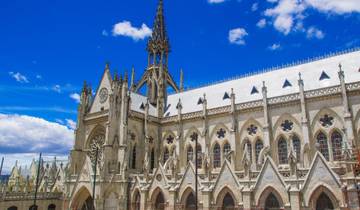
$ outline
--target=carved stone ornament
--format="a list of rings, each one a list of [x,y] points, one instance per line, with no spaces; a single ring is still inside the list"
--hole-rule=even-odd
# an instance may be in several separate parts
[[[107,88],[101,88],[99,93],[100,103],[103,103],[107,100],[108,96],[108,92]]]
[[[96,150],[98,151],[97,158],[97,160],[98,166],[100,162],[101,164],[102,157],[103,159],[102,146],[104,145],[105,141],[105,137],[103,134],[99,134],[99,135],[94,136],[91,141],[89,147],[89,154],[88,154],[90,158],[91,162],[93,166],[95,165],[96,157]]]
[[[198,140],[198,133],[194,132],[190,135],[191,142],[192,141],[193,142],[197,140]]]
[[[292,130],[293,126],[293,122],[289,120],[285,120],[281,125],[283,131],[287,132]]]
[[[255,135],[257,132],[258,127],[252,124],[247,128],[247,130],[249,135]]]
[[[162,179],[162,178],[161,174],[157,174],[156,177],[157,181],[159,181],[159,183]]]
[[[172,144],[174,140],[174,137],[171,135],[170,135],[165,139],[167,140],[167,144]]]
[[[320,121],[319,119],[321,125],[324,127],[329,127],[333,125],[334,118],[331,116],[327,114],[325,114],[321,119],[320,117]]]
[[[218,138],[221,139],[225,137],[226,131],[222,128],[220,128],[216,133]]]

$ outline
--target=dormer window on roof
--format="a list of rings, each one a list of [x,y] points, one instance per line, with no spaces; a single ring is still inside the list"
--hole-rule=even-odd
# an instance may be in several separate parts
[[[254,85],[251,91],[251,95],[254,94],[260,93],[259,92],[255,86]]]
[[[198,100],[197,104],[199,104],[197,105],[203,104],[203,99],[200,97]]]
[[[223,100],[228,99],[230,99],[230,97],[228,93],[226,91],[223,97]]]
[[[324,72],[326,71],[322,71],[321,75],[319,79],[320,81],[326,79],[330,79],[330,77]]]
[[[290,87],[293,85],[286,79],[284,82],[283,87],[282,85],[283,88]]]
[[[145,110],[145,106],[144,103],[141,103],[140,108],[141,110]]]

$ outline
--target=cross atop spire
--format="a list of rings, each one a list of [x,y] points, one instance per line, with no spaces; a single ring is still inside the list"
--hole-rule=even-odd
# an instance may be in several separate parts
[[[163,52],[168,53],[170,49],[169,41],[167,35],[165,26],[165,22],[163,4],[163,0],[159,0],[157,11],[155,18],[152,35],[148,42],[147,50],[151,53],[161,54]]]

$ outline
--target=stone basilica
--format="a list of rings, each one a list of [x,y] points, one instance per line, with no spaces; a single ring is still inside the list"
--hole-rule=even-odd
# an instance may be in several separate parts
[[[78,122],[75,134],[75,142],[66,171],[64,186],[63,209],[82,210],[94,209],[99,210],[152,210],[195,209],[196,203],[199,209],[207,210],[228,209],[285,209],[292,210],[359,209],[358,174],[355,149],[360,143],[360,53],[358,49],[311,60],[191,90],[184,90],[182,71],[179,86],[174,80],[168,68],[170,46],[165,27],[163,1],[159,0],[152,35],[147,44],[148,65],[139,81],[134,81],[134,69],[130,76],[111,75],[109,64],[105,69],[95,95],[86,83],[83,88],[78,113]],[[175,93],[167,93],[169,88]]]

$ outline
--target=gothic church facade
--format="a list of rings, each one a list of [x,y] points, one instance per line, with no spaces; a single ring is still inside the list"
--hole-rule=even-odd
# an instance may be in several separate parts
[[[75,144],[70,156],[70,161],[66,179],[66,207],[75,210],[91,209],[95,205],[96,210],[120,210],[124,209],[151,210],[195,209],[196,201],[199,209],[207,210],[228,209],[285,209],[289,210],[324,209],[359,209],[358,177],[354,165],[354,148],[359,145],[360,117],[360,50],[355,50],[207,86],[190,90],[184,90],[182,72],[179,86],[174,80],[168,68],[170,45],[166,32],[162,0],[159,1],[152,35],[147,44],[148,65],[140,80],[134,82],[134,71],[128,76],[111,75],[109,65],[106,65],[100,84],[94,97],[90,87],[84,83],[78,113],[78,122],[75,134]],[[147,91],[143,94],[139,91],[144,85]],[[170,94],[166,90],[170,87],[175,91]],[[94,168],[96,164],[96,179],[94,183]]]

